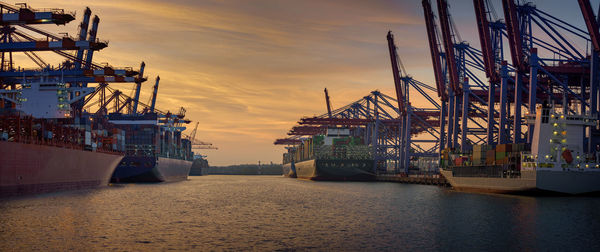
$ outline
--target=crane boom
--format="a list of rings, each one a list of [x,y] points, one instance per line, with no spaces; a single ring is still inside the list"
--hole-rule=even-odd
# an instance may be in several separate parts
[[[218,148],[214,146],[210,145],[196,145],[192,146],[192,149],[211,149],[218,150]]]
[[[442,36],[444,43],[445,52],[450,78],[450,85],[455,94],[460,95],[462,91],[459,85],[458,73],[454,51],[454,45],[451,32],[448,12],[448,8],[446,0],[437,0],[438,6],[438,11],[440,20],[440,24],[442,32]]]
[[[473,0],[475,11],[478,29],[479,36],[486,76],[493,82],[499,81],[499,77],[495,69],[495,61],[492,47],[491,43],[491,37],[489,27],[489,22],[487,18],[485,0]]]
[[[154,84],[153,88],[152,99],[151,101],[150,112],[154,112],[155,108],[156,101],[159,84],[160,78],[158,75],[156,78],[155,86]]]
[[[190,135],[190,142],[192,142],[193,144],[196,134],[197,130],[199,123],[200,122],[197,122],[193,130]]]
[[[89,41],[95,41],[96,39],[99,21],[100,21],[99,17],[95,15],[93,20],[92,23],[92,27],[90,31],[89,32]],[[94,50],[92,50],[88,49],[87,52],[85,60],[85,69],[90,69],[92,65],[92,61],[93,55]]]
[[[595,17],[591,6],[589,0],[578,0],[580,8],[584,18],[588,32],[589,32],[593,46],[595,51],[600,51],[600,34],[598,24]]]
[[[86,7],[85,11],[84,12],[84,18],[80,25],[79,37],[79,41],[83,41],[86,40],[87,33],[90,19],[91,11],[89,7]],[[81,67],[81,63],[83,59],[84,50],[83,49],[79,49],[76,55],[77,61],[75,61],[75,65],[76,69]]]
[[[502,0],[502,2],[505,19],[509,44],[513,66],[519,71],[523,71],[525,66],[524,61],[521,39],[521,34],[517,18],[516,8],[514,0]]]
[[[405,114],[405,105],[404,96],[402,92],[400,73],[398,62],[398,58],[395,44],[393,36],[390,30],[387,35],[388,46],[391,63],[392,68],[395,87],[397,98],[399,111],[401,115]]]
[[[324,89],[324,90],[326,101],[327,109],[329,117],[330,119],[332,116],[332,114],[330,102],[330,98],[328,94],[327,88]]]
[[[445,88],[445,81],[443,75],[441,64],[440,48],[439,50],[437,39],[433,13],[429,0],[423,0],[422,3],[425,16],[425,20],[426,24],[430,50],[436,83],[438,97],[441,97],[442,101],[447,101],[447,94]]]
[[[136,87],[135,94],[133,102],[133,111],[132,111],[135,115],[137,112],[138,102],[140,94],[142,81],[136,81]],[[145,66],[145,63],[143,62],[142,61],[139,73],[139,78],[140,80],[143,79],[143,74]]]

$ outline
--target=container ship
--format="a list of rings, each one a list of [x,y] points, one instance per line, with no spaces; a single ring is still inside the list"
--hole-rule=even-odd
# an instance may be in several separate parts
[[[283,160],[283,174],[291,177],[295,176],[300,179],[321,180],[340,180],[363,181],[373,180],[375,176],[373,169],[374,165],[374,161],[370,152],[370,147],[364,143],[363,138],[351,136],[349,128],[328,128],[326,135],[316,135],[304,140],[290,149],[288,153],[284,153]]]
[[[190,176],[198,176],[207,175],[208,173],[209,165],[208,160],[205,159],[206,156],[198,155],[197,154],[194,158],[190,171]]]
[[[126,132],[125,139],[125,156],[119,164],[112,175],[111,182],[171,182],[185,180],[188,178],[192,164],[194,154],[191,150],[192,145],[189,139],[182,138],[182,132],[185,128],[178,125],[184,121],[182,116],[174,115],[167,113],[165,116],[150,112],[142,114],[130,114],[112,113],[108,115],[109,121]]]
[[[23,84],[20,90],[0,90],[0,140],[0,196],[10,196],[106,186],[115,168],[124,156],[124,132],[101,118],[85,115],[75,118],[71,116],[71,105],[78,100],[62,96],[72,91],[85,92],[87,88],[68,88],[62,83],[37,81],[32,83]]]
[[[456,190],[501,193],[547,192],[569,194],[583,194],[600,192],[600,151],[597,145],[595,153],[584,153],[583,146],[583,135],[585,126],[598,127],[598,121],[595,117],[584,115],[572,115],[564,113],[559,113],[552,107],[540,105],[536,108],[536,114],[529,117],[529,123],[535,125],[533,133],[531,145],[525,144],[474,145],[472,153],[458,153],[449,148],[442,151],[440,166],[440,172]]]

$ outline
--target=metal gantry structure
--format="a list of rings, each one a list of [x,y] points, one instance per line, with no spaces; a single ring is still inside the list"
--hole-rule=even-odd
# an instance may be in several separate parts
[[[293,145],[299,143],[303,137],[318,134],[324,134],[327,128],[333,126],[341,126],[351,128],[355,135],[361,136],[366,142],[370,144],[374,163],[373,169],[379,173],[391,173],[408,172],[408,166],[404,163],[416,157],[437,157],[438,148],[436,134],[437,117],[439,113],[439,109],[429,109],[409,107],[405,115],[401,117],[400,112],[396,106],[399,103],[397,99],[377,91],[373,91],[368,95],[347,105],[331,111],[331,118],[327,112],[318,116],[301,118],[297,125],[288,132],[289,138],[275,140],[275,144]],[[416,85],[420,90],[431,87],[414,80],[410,82],[406,81],[408,85]],[[402,134],[410,136],[404,141],[410,144],[410,148],[403,148],[401,141]],[[407,123],[412,127],[400,127],[407,116],[411,117],[412,121]],[[422,134],[432,136],[431,139],[424,138],[414,139],[412,137]]]
[[[530,3],[518,4],[513,0],[502,0],[504,20],[496,18],[491,1],[481,0],[473,0],[481,50],[474,49],[465,41],[461,41],[454,31],[446,0],[437,0],[439,23],[442,31],[443,51],[438,43],[439,39],[430,0],[422,0],[434,71],[438,88],[448,90],[445,94],[440,94],[443,109],[440,117],[444,119],[441,123],[442,132],[448,132],[448,137],[441,137],[444,148],[459,148],[463,152],[470,150],[472,144],[530,143],[533,126],[527,124],[526,113],[534,113],[535,105],[543,102],[556,104],[566,112],[587,113],[598,114],[598,83],[595,56],[597,52],[596,47],[590,52],[580,49],[594,44],[594,38],[598,33],[597,19],[592,10],[588,0],[579,1],[588,32],[544,11]],[[587,135],[588,148],[598,141],[597,130],[589,127]],[[510,53],[510,59],[504,57],[507,48]],[[457,141],[459,131],[461,142]]]
[[[75,20],[75,14],[59,9],[35,9],[25,4],[12,5],[0,2],[0,23],[1,27],[0,42],[0,108],[14,108],[25,101],[21,96],[24,90],[36,82],[60,87],[58,99],[64,99],[67,107],[65,117],[77,118],[88,115],[106,118],[110,112],[128,115],[141,115],[147,113],[157,113],[159,123],[170,125],[174,128],[180,128],[191,121],[185,119],[185,109],[181,108],[177,113],[155,109],[160,77],[157,77],[149,104],[140,102],[141,85],[148,79],[144,76],[145,63],[141,62],[140,68],[136,71],[131,67],[115,67],[106,63],[100,64],[93,61],[94,53],[108,47],[108,42],[97,38],[100,19],[97,15],[91,18],[92,12],[89,8],[85,9],[76,37],[69,36],[67,33],[55,34],[38,27],[51,24],[64,25]],[[133,97],[126,95],[121,90],[110,87],[111,83],[134,83]],[[17,53],[22,53],[33,62],[34,68],[23,67],[22,62],[15,62],[16,57],[12,57]],[[38,52],[48,52],[61,56],[61,63],[53,65]],[[194,138],[193,144],[198,148],[215,149],[211,144]],[[93,88],[87,85],[95,84]]]
[[[0,2],[2,31],[0,42],[1,67],[0,72],[0,97],[3,107],[7,101],[13,106],[19,102],[17,95],[19,88],[23,85],[43,79],[49,83],[64,83],[71,97],[70,104],[72,117],[81,115],[85,100],[79,95],[81,88],[86,88],[89,83],[99,83],[98,87],[111,83],[140,83],[146,80],[143,76],[143,67],[137,72],[130,67],[118,68],[105,64],[100,64],[93,62],[93,53],[107,47],[108,42],[97,39],[97,32],[100,19],[96,15],[92,20],[92,27],[88,31],[91,14],[91,10],[87,7],[84,13],[78,36],[72,37],[65,34],[59,35],[40,29],[37,25],[48,24],[64,25],[76,19],[74,13],[68,13],[60,9],[40,10],[34,9],[24,4],[15,6]],[[31,69],[16,66],[13,54],[21,52],[39,67]],[[54,53],[65,58],[59,66],[53,66],[36,53],[41,51]]]
[[[491,0],[473,0],[480,48],[475,48],[468,42],[461,39],[454,25],[447,0],[436,0],[434,7],[430,0],[422,0],[425,21],[435,80],[435,88],[408,77],[396,52],[392,34],[388,33],[388,45],[396,90],[395,99],[376,91],[360,100],[317,117],[303,118],[288,134],[293,137],[277,140],[276,144],[298,144],[304,136],[324,133],[328,126],[363,127],[359,131],[372,144],[376,170],[409,173],[412,161],[422,157],[437,156],[442,149],[449,148],[462,152],[469,152],[474,144],[530,143],[533,129],[526,117],[534,113],[536,105],[542,103],[553,104],[567,113],[587,113],[598,117],[600,109],[598,75],[600,46],[599,15],[594,12],[588,0],[577,0],[586,26],[580,28],[530,3],[512,0],[501,0],[503,18],[498,18]],[[585,152],[600,144],[600,130],[596,127],[587,127],[585,137]],[[422,109],[411,106],[409,89],[413,90],[432,105],[432,109]],[[421,139],[415,136],[425,132],[429,135],[429,139]],[[425,90],[436,92],[438,97],[434,99]],[[430,148],[422,148],[423,143],[431,143]],[[437,6],[437,17],[433,11]]]
[[[372,156],[374,160],[373,170],[379,173],[410,173],[411,162],[423,158],[437,159],[439,150],[439,122],[440,106],[428,92],[436,93],[437,89],[414,79],[408,75],[398,55],[393,35],[390,31],[387,35],[390,58],[396,93],[396,98],[384,94],[378,91],[374,91],[361,99],[335,110],[331,110],[329,95],[325,88],[325,99],[328,111],[320,116],[303,118],[298,123],[288,134],[293,137],[275,140],[275,144],[293,145],[301,142],[302,137],[318,134],[324,134],[329,126],[339,126],[351,128],[355,135],[361,136],[371,147]],[[410,90],[415,91],[430,103],[431,108],[421,108],[413,106],[410,100]]]

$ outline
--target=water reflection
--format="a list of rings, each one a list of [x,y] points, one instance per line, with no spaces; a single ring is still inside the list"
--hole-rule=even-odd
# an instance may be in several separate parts
[[[536,250],[599,250],[600,218],[596,213],[600,206],[600,198],[535,197],[461,193],[433,186],[394,184],[396,183],[322,182],[305,181],[269,176],[206,176],[179,183],[120,185],[99,190],[59,193],[33,197],[6,199],[0,202],[0,250],[168,250],[282,250],[286,249],[345,250],[490,250],[495,251]]]

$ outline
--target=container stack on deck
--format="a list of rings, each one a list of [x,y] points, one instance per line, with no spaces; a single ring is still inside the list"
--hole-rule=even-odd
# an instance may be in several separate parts
[[[442,150],[440,167],[444,167],[455,166],[455,167],[466,166],[505,166],[516,170],[520,169],[520,153],[530,151],[529,145],[524,143],[520,144],[509,144],[487,145],[473,145],[473,153],[463,152],[450,148]]]
[[[299,162],[316,158],[321,159],[349,159],[362,160],[371,158],[370,150],[369,146],[363,144],[363,140],[359,137],[350,136],[328,139],[332,143],[325,142],[327,136],[321,135],[315,135],[310,138],[305,139],[299,144],[295,145],[291,153],[285,153],[283,156],[283,164],[288,163],[292,161],[292,157],[295,162]]]

